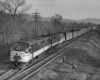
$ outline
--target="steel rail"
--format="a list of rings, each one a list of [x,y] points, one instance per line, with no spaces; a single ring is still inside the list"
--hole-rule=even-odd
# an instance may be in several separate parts
[[[48,64],[54,60],[61,55],[61,54],[56,57],[56,58],[50,59],[51,58],[59,52],[62,52],[62,54],[65,53],[61,51],[65,49],[67,50],[70,49],[69,47],[77,42],[79,42],[79,40],[80,40],[84,37],[79,38],[79,39],[75,41],[71,44],[64,48],[60,50],[54,54],[50,56],[42,61],[31,67],[24,71],[15,76],[8,80],[15,80],[13,79],[18,80],[19,80],[20,77],[22,77],[22,75],[25,75],[29,72],[27,71],[32,71],[33,68],[34,70],[34,74],[36,72]],[[36,69],[41,63],[42,65],[42,62],[43,62],[48,59],[51,60],[47,62],[49,63],[47,63],[40,68]],[[25,78],[23,79],[23,80],[27,79]],[[86,36],[85,34],[84,38]],[[69,49],[66,49],[67,48]],[[33,74],[33,73],[32,72],[32,74]],[[22,80],[22,79],[21,79],[21,80]]]
[[[12,69],[5,72],[5,73],[0,76],[0,80],[4,79],[2,78],[4,77],[14,69]]]
[[[71,44],[65,47],[64,49],[67,49],[65,51],[62,52],[59,55],[55,57],[53,59],[49,61],[45,65],[42,66],[33,72],[28,75],[27,76],[20,80],[28,80],[28,79],[30,76],[34,75],[35,73],[42,69],[42,68],[49,64],[53,61],[62,55],[64,53],[71,49],[71,48],[74,47],[78,42],[80,42],[81,39],[85,38],[83,37],[74,42]],[[55,53],[58,53],[59,51]],[[86,37],[86,36],[85,36]]]
[[[14,70],[12,69],[8,71],[7,72],[0,76],[0,80],[4,80],[9,79],[7,78],[13,75],[13,74],[17,72],[17,70]]]

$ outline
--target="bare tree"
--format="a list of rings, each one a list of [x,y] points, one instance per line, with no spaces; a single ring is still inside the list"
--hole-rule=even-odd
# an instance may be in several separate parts
[[[5,41],[6,38],[7,40],[8,35],[10,32],[10,27],[7,26],[10,26],[10,20],[11,20],[9,15],[3,12],[0,12],[0,27],[1,27],[0,31],[3,37],[3,44]]]
[[[24,13],[31,8],[31,5],[26,5],[26,3],[25,0],[4,0],[4,1],[0,1],[0,9],[1,11],[6,13],[9,14],[10,17],[9,17],[9,20],[8,20],[8,16],[5,18],[5,16],[2,16],[5,19],[1,21],[2,22],[0,26],[2,26],[3,29],[5,27],[8,31],[3,31],[4,32],[4,34],[8,34],[8,32],[10,30],[10,32],[12,34],[12,41],[13,41],[13,32],[14,32],[14,28],[15,28],[14,24],[16,23],[16,21],[18,21],[22,17],[23,13]],[[7,25],[5,25],[7,23]],[[7,20],[8,20],[8,21]],[[5,30],[5,29],[4,30]]]
[[[61,15],[57,14],[55,14],[51,19],[51,21],[53,24],[55,28],[55,33],[58,32],[59,27],[57,26],[60,25],[61,25],[61,20],[63,19]]]
[[[12,18],[14,19],[12,20],[14,20],[19,17],[22,16],[20,15],[24,13],[31,8],[31,5],[26,5],[26,4],[25,0],[4,0],[3,2],[3,6],[2,7],[5,11],[6,12],[10,13]]]

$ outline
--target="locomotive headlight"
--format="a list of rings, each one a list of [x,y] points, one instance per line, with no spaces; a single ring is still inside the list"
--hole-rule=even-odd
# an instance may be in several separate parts
[[[28,53],[29,53],[28,49],[26,49],[25,52]]]

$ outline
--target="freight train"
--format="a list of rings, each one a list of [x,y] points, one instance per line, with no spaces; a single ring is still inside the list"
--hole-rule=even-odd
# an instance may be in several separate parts
[[[39,55],[42,54],[49,49],[50,49],[55,46],[59,44],[63,44],[62,43],[78,36],[82,34],[87,32],[88,31],[92,29],[89,28],[85,28],[81,29],[77,31],[70,32],[60,33],[54,34],[43,36],[38,37],[36,38],[24,40],[21,40],[14,43],[10,50],[10,60],[12,63],[16,63],[13,65],[18,65],[18,63],[26,63],[33,62],[31,61],[35,58],[38,58]]]

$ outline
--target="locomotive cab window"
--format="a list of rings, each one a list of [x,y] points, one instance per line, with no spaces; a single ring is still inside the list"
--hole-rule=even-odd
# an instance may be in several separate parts
[[[44,41],[41,41],[41,48],[45,47],[44,46]]]
[[[35,45],[35,51],[39,50],[41,47],[41,42],[37,43],[35,43],[34,47]]]
[[[20,51],[26,51],[27,48],[29,48],[29,43],[25,42],[18,42],[14,43],[14,44],[11,49],[11,50]]]
[[[48,45],[48,41],[46,40],[44,40],[44,46],[47,46]]]
[[[50,44],[51,40],[49,37],[48,39],[44,40],[44,46],[46,46]]]
[[[29,49],[29,52],[34,52],[34,44],[30,46],[32,47]]]
[[[15,42],[13,46],[18,46],[29,47],[29,43],[25,42],[16,42],[16,44]]]

